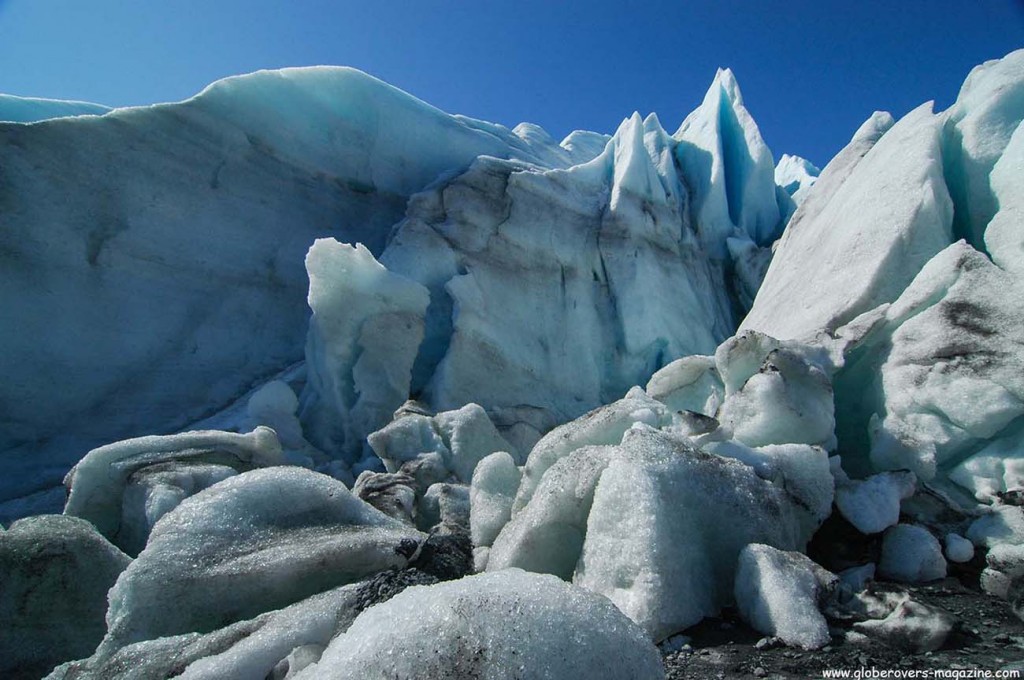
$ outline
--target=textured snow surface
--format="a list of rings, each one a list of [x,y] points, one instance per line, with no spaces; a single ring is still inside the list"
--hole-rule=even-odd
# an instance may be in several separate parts
[[[806,649],[817,649],[829,643],[831,639],[826,620],[820,609],[820,605],[837,585],[839,579],[800,553],[782,551],[766,545],[750,544],[740,553],[735,582],[735,596],[740,615],[754,628],[764,634],[778,637],[788,644]]]
[[[104,635],[107,592],[131,560],[99,534],[92,525],[81,519],[56,515],[43,515],[15,521],[8,531],[0,532],[0,626],[0,672],[6,677],[40,677],[62,661],[91,654]]]
[[[259,427],[249,434],[209,431],[192,432],[168,436],[151,436],[114,443],[90,451],[69,473],[65,481],[68,492],[64,513],[89,520],[108,538],[132,554],[137,554],[145,544],[148,535],[156,521],[187,497],[231,475],[254,468],[281,465],[283,461],[280,444],[273,430]]]
[[[403,566],[423,535],[355,498],[342,484],[326,476],[299,468],[276,467],[253,471],[227,479],[186,500],[157,523],[144,550],[112,588],[103,649],[109,651],[137,641],[188,632],[207,632],[291,603],[328,588],[349,583],[390,567]]]
[[[604,598],[548,576],[507,569],[428,587],[413,587],[360,615],[345,634],[334,639],[324,652],[320,662],[297,675],[296,680],[356,678],[369,680],[398,677],[470,677],[497,680],[510,677],[641,679],[664,677],[658,649],[645,637],[644,632]]]

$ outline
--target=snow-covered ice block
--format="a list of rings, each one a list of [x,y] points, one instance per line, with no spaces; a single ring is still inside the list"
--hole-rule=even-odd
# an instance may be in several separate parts
[[[916,487],[916,477],[912,472],[904,471],[879,473],[863,480],[851,480],[837,485],[835,496],[836,506],[843,517],[862,533],[867,534],[878,533],[898,523],[900,514],[900,502],[914,494]]]
[[[992,502],[1002,494],[1011,490],[1024,488],[1024,432],[1016,432],[994,440],[979,451],[959,464],[948,473],[950,479],[972,492],[979,501]]]
[[[312,310],[306,348],[308,378],[301,417],[316,445],[328,453],[354,461],[363,456],[366,436],[389,422],[394,411],[408,399],[413,363],[424,332],[424,317],[430,298],[428,291],[416,282],[389,271],[362,245],[351,246],[332,239],[318,239],[309,250],[305,260],[310,282],[308,302]]]
[[[974,545],[992,548],[1000,544],[1024,544],[1024,510],[1020,506],[1004,505],[994,505],[972,522],[965,535]]]
[[[671,424],[671,413],[662,403],[651,398],[641,389],[636,388],[629,391],[622,399],[594,410],[577,419],[555,428],[541,439],[530,452],[523,470],[523,480],[516,497],[513,513],[517,513],[528,504],[545,473],[560,459],[585,446],[618,444],[626,431],[636,423],[642,423],[655,427]]]
[[[964,83],[953,106],[945,112],[944,158],[947,182],[953,199],[957,206],[954,228],[957,234],[978,247],[988,240],[986,231],[993,217],[1010,197],[994,175],[994,170],[1024,116],[1024,50],[1017,50],[1000,59],[988,61],[972,69]],[[1020,196],[1018,180],[1011,191]],[[1003,188],[1002,196],[996,193]]]
[[[368,580],[319,593],[289,606],[206,633],[188,633],[134,643],[110,652],[99,652],[88,658],[68,663],[56,669],[46,680],[132,680],[173,677],[185,680],[264,680],[268,678],[291,678],[306,666],[317,661],[331,639],[345,631],[358,614],[369,606],[386,600],[409,585],[421,585],[436,582],[433,578],[414,570],[385,572]]]
[[[477,547],[487,547],[491,545],[498,534],[511,517],[512,506],[522,478],[522,472],[516,467],[514,459],[508,453],[498,451],[481,460],[474,471],[470,491],[470,520],[473,545]]]
[[[469,530],[471,509],[469,486],[463,484],[437,483],[430,486],[425,492],[419,502],[417,510],[417,525],[425,531],[440,524],[453,525]]]
[[[724,397],[724,387],[718,374],[713,356],[690,355],[674,361],[657,371],[648,381],[645,390],[650,397],[663,403],[672,411],[686,410],[710,416],[715,414]]]
[[[817,649],[831,642],[828,626],[820,607],[838,583],[838,578],[818,565],[801,553],[782,551],[767,545],[750,544],[741,551],[735,577],[735,596],[740,615],[754,628],[764,634],[779,637],[789,645],[809,649]]]
[[[886,357],[881,366],[880,392],[864,396],[879,410],[870,423],[871,460],[878,469],[910,469],[926,480],[959,464],[989,441],[1013,434],[1014,421],[1024,414],[1024,373],[1020,369],[1024,320],[1015,303],[1024,295],[1024,281],[998,268],[986,257],[962,241],[949,246],[928,263],[898,300],[886,310],[886,325],[869,336],[864,348],[877,348],[877,355]]]
[[[909,583],[925,582],[945,577],[947,566],[938,540],[924,527],[907,524],[899,524],[886,530],[883,536],[880,560],[878,564],[878,572],[881,577]]]
[[[256,470],[232,477],[184,501],[156,524],[145,549],[111,588],[107,635],[102,648],[108,651],[132,642],[188,632],[206,632],[295,602],[314,593],[354,581],[387,568],[404,565],[423,535],[353,496],[339,481],[301,468],[278,467]]]
[[[471,482],[474,470],[479,461],[496,451],[515,452],[514,448],[499,432],[483,408],[476,404],[468,404],[459,409],[440,413],[433,417],[420,414],[401,415],[387,425],[368,436],[368,443],[390,472],[401,470],[413,475],[418,479],[432,479],[432,483],[453,476],[456,481],[466,484]],[[431,470],[420,470],[424,465]]]
[[[113,443],[90,451],[67,475],[65,484],[69,491],[64,513],[90,520],[109,539],[117,543],[125,519],[134,526],[124,526],[131,535],[127,539],[137,546],[140,538],[143,544],[153,522],[187,496],[222,478],[228,471],[206,468],[204,464],[241,471],[284,463],[281,447],[274,431],[265,426],[246,434],[212,431],[199,431],[166,436],[150,436]],[[153,472],[169,473],[162,478],[144,474],[147,468],[154,468]],[[135,493],[143,496],[140,503],[132,500]],[[126,489],[136,486],[131,495],[126,496]]]
[[[945,556],[950,562],[959,563],[969,562],[974,556],[974,545],[967,539],[955,533],[948,533],[945,538]]]
[[[658,640],[714,614],[732,597],[732,576],[740,549],[752,542],[768,543],[787,550],[802,549],[818,524],[808,521],[803,504],[788,492],[780,475],[776,482],[761,479],[749,465],[694,449],[689,441],[640,424],[628,430],[619,446],[594,446],[578,449],[550,467],[527,505],[513,516],[492,545],[487,567],[489,571],[512,566],[551,573],[605,595]],[[821,455],[826,476],[828,457]]]
[[[295,676],[295,680],[330,680],[397,677],[472,677],[495,680],[516,676],[547,679],[572,678],[664,678],[660,655],[642,631],[604,598],[545,575],[531,574],[517,570],[504,570],[431,586],[411,588],[360,615],[344,635],[337,637],[325,650],[319,662]]]
[[[894,301],[929,259],[952,241],[953,205],[945,185],[940,144],[943,119],[932,113],[930,103],[917,108],[880,135],[887,122],[881,117],[870,119],[852,140],[852,167],[844,168],[845,179],[827,197],[825,206],[806,203],[803,219],[798,210],[778,247],[753,307],[740,326],[740,330],[755,329],[781,339],[808,339],[821,330],[831,331],[882,303]],[[819,196],[831,186],[825,186],[827,167],[815,192]]]
[[[835,424],[832,386],[826,373],[789,349],[781,348],[768,352],[755,372],[743,382],[741,387],[728,395],[716,415],[723,428],[739,441],[753,447],[775,444],[811,444],[830,449],[835,447],[834,428]]]
[[[0,672],[6,677],[40,677],[60,662],[91,654],[104,635],[107,592],[131,561],[129,557],[112,545],[87,522],[79,518],[56,515],[43,515],[15,521],[8,531],[0,531],[0,636]]]
[[[474,470],[479,462],[488,455],[499,451],[514,452],[514,448],[502,437],[482,407],[476,404],[469,404],[457,410],[438,413],[434,420],[451,457],[445,462],[458,480],[466,484],[471,482]]]

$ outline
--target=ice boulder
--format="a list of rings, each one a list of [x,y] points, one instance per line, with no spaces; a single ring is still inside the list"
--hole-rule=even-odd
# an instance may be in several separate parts
[[[362,245],[351,246],[332,239],[318,239],[309,250],[305,260],[310,282],[308,301],[312,311],[306,347],[308,382],[303,397],[301,418],[315,444],[324,451],[353,462],[363,457],[366,436],[389,422],[394,411],[408,399],[412,368],[424,331],[424,317],[430,297],[427,290],[415,282],[388,270]]]
[[[104,615],[107,607],[107,592],[131,560],[82,519],[57,515],[43,515],[15,521],[8,531],[0,531],[0,636],[0,673],[6,678],[39,678],[60,662],[91,654],[102,639],[105,631]]]
[[[876,474],[863,480],[851,480],[837,484],[835,495],[836,506],[843,517],[859,531],[865,534],[878,533],[898,523],[900,514],[900,502],[914,494],[916,487],[916,476],[911,472],[903,471]]]
[[[145,549],[111,589],[107,636],[102,647],[107,652],[133,642],[189,632],[207,632],[298,601],[312,594],[355,581],[384,569],[403,566],[423,536],[417,530],[389,517],[353,496],[338,480],[301,468],[275,467],[251,471],[223,481],[184,501],[156,524]]]
[[[713,356],[691,355],[674,361],[654,373],[646,385],[645,392],[652,398],[663,403],[668,408],[673,411],[685,410],[712,416],[716,413],[724,397],[724,387],[717,370]]]
[[[397,677],[470,677],[495,680],[511,677],[548,678],[639,678],[664,678],[659,652],[642,631],[605,599],[552,577],[507,569],[432,586],[410,588],[383,604],[372,607],[359,616],[345,634],[332,641],[318,662],[295,676],[295,680],[378,679]]]
[[[973,559],[975,552],[973,544],[969,540],[958,534],[950,532],[945,536],[945,549],[944,554],[948,561],[956,563],[966,563]]]
[[[661,427],[672,423],[672,415],[665,405],[651,398],[640,387],[630,390],[622,399],[596,409],[547,433],[532,449],[523,468],[523,479],[512,510],[516,513],[528,504],[541,480],[549,468],[562,458],[583,446],[618,444],[624,433],[636,423],[642,423],[655,427]]]
[[[916,583],[945,578],[947,566],[938,540],[925,528],[917,525],[899,524],[886,530],[883,536],[880,560],[877,567],[880,576],[901,582]]]
[[[496,452],[483,459],[474,472],[470,492],[470,520],[472,540],[475,547],[489,547],[511,517],[512,506],[523,475],[510,455],[504,452]]]
[[[779,637],[788,645],[809,649],[817,649],[829,643],[830,637],[827,623],[821,609],[825,602],[838,585],[838,578],[818,565],[801,553],[782,551],[767,545],[750,544],[741,551],[735,577],[735,596],[740,615],[754,628],[764,634]]]
[[[284,462],[281,446],[274,431],[266,427],[259,427],[247,434],[212,431],[198,431],[166,436],[148,436],[107,445],[90,451],[68,474],[65,480],[68,496],[64,513],[91,521],[108,539],[133,554],[139,553],[156,521],[187,497],[231,475],[260,467],[279,465]]]
[[[451,478],[466,485],[471,482],[475,467],[483,458],[497,451],[515,452],[514,447],[500,434],[483,408],[476,404],[468,404],[459,409],[440,413],[433,417],[417,413],[401,414],[385,426],[369,435],[368,444],[390,472],[403,471],[412,475],[421,482],[420,494],[432,483]]]
[[[735,366],[726,370],[720,364],[719,371],[726,380],[727,397],[715,415],[723,427],[735,439],[749,446],[755,447],[776,444],[810,444],[830,449],[835,447],[834,427],[835,423],[832,387],[828,375],[820,368],[790,349],[781,347],[768,352],[757,363],[757,370],[746,379],[734,381],[739,387],[730,391]]]
[[[497,537],[488,556],[487,571],[511,567],[551,573],[608,597],[657,641],[714,614],[732,599],[733,575],[740,551],[749,543],[767,543],[785,550],[802,550],[817,524],[807,521],[805,505],[787,490],[784,478],[762,479],[750,465],[695,449],[689,440],[641,424],[629,429],[618,445],[583,447],[556,461],[543,475],[529,502],[517,512]],[[827,476],[827,459],[822,453]]]

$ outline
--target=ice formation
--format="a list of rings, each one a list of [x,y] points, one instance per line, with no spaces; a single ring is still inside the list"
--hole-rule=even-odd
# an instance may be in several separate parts
[[[318,663],[295,675],[296,680],[405,677],[474,677],[495,680],[512,676],[553,679],[570,677],[655,679],[664,677],[657,650],[640,628],[631,622],[606,599],[548,576],[510,570],[471,577],[431,587],[412,587],[383,604],[370,608],[356,619],[346,633],[332,640]]]
[[[830,642],[828,625],[820,608],[838,582],[837,577],[817,565],[803,554],[781,551],[766,545],[750,544],[740,554],[735,583],[735,596],[741,616],[760,632],[778,637],[788,644],[808,649],[820,648]]]
[[[66,516],[23,520],[0,533],[0,568],[83,625],[30,643],[0,635],[6,663],[53,667],[55,679],[178,675],[188,678],[346,677],[449,673],[660,677],[656,643],[734,604],[755,629],[806,649],[829,642],[827,617],[840,616],[850,630],[921,652],[943,645],[954,625],[949,615],[902,596],[873,594],[870,579],[917,583],[977,571],[987,593],[1019,599],[1024,547],[1024,263],[1024,49],[974,69],[950,110],[924,104],[898,120],[877,111],[822,171],[791,155],[775,163],[729,70],[719,70],[702,103],[671,136],[656,116],[630,115],[611,136],[578,130],[559,143],[536,125],[502,126],[444,113],[367,75],[345,68],[288,69],[229,78],[182,103],[118,110],[0,98],[1,198],[0,305],[8,321],[0,330],[0,519],[59,509],[67,480]],[[53,202],[72,175],[80,188]]]

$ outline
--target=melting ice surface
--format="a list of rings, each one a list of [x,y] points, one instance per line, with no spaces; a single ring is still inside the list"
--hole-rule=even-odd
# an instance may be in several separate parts
[[[3,608],[0,671],[69,677],[130,677],[133,667],[157,677],[365,677],[367,673],[503,675],[516,662],[525,673],[660,676],[655,644],[733,603],[751,627],[806,649],[828,643],[828,616],[856,617],[858,634],[891,637],[915,627],[914,650],[936,649],[953,624],[914,601],[874,601],[862,591],[866,573],[901,583],[931,580],[985,552],[985,591],[1009,597],[1024,572],[1024,448],[1024,212],[1024,50],[975,68],[949,111],[922,105],[899,120],[875,112],[824,170],[787,154],[776,164],[729,69],[718,71],[701,105],[670,135],[655,115],[632,114],[610,135],[576,130],[559,143],[534,124],[506,127],[445,113],[357,70],[323,67],[263,72],[221,80],[187,102],[113,111],[84,104],[0,98],[0,259],[0,374],[0,518],[64,511],[65,518],[29,518],[0,531],[0,577],[86,624],[33,637],[33,609]],[[840,521],[880,546],[877,556],[836,577],[802,554]],[[624,668],[597,666],[580,650],[612,645],[624,651]],[[572,632],[571,650],[552,642],[551,631]]]

